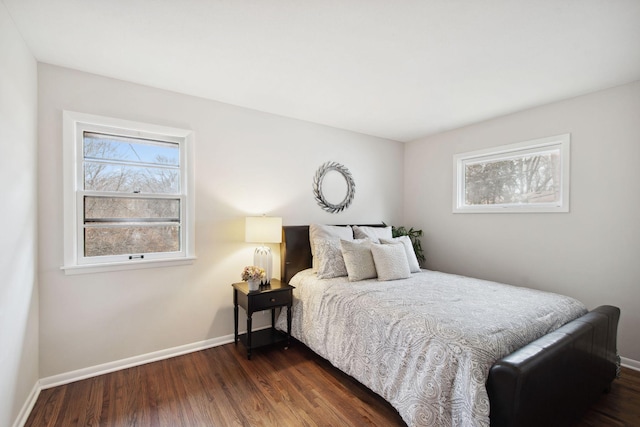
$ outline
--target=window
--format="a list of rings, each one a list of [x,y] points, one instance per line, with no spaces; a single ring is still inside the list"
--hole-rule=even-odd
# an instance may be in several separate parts
[[[192,141],[191,131],[65,111],[64,119],[65,234],[65,273],[148,267],[179,262],[190,262],[193,258],[193,198],[190,148]]]
[[[454,197],[453,212],[569,212],[569,168],[570,134],[555,136],[478,151],[454,155]]]

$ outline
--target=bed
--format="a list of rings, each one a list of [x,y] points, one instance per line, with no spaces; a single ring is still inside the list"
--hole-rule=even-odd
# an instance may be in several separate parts
[[[281,249],[282,279],[297,287],[294,294],[292,336],[384,398],[395,407],[409,426],[447,425],[482,426],[539,426],[568,425],[583,414],[608,388],[617,375],[619,367],[616,345],[617,326],[620,312],[616,307],[602,306],[588,312],[581,303],[564,296],[420,269],[405,279],[384,281],[374,278],[352,281],[339,276],[318,280],[313,264],[308,226],[284,226]],[[533,301],[532,319],[525,316],[527,301]],[[482,294],[492,295],[488,302],[481,300]]]

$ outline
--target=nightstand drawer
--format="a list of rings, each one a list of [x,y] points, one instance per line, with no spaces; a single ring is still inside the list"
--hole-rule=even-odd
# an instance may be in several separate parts
[[[252,296],[250,301],[251,307],[253,311],[258,311],[274,307],[278,307],[291,304],[291,291],[283,291],[281,292],[272,292],[260,294]]]

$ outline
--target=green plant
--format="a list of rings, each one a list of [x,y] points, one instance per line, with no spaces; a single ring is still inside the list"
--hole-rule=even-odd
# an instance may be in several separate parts
[[[420,263],[424,262],[425,258],[420,239],[423,235],[423,231],[415,229],[412,227],[408,229],[403,226],[398,227],[392,226],[392,237],[408,236],[411,241],[417,258]]]

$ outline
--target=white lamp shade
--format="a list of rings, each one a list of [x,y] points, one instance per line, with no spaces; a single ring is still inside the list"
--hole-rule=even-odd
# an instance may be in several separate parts
[[[252,243],[281,243],[282,239],[282,218],[278,217],[246,217],[245,228],[245,241]]]

